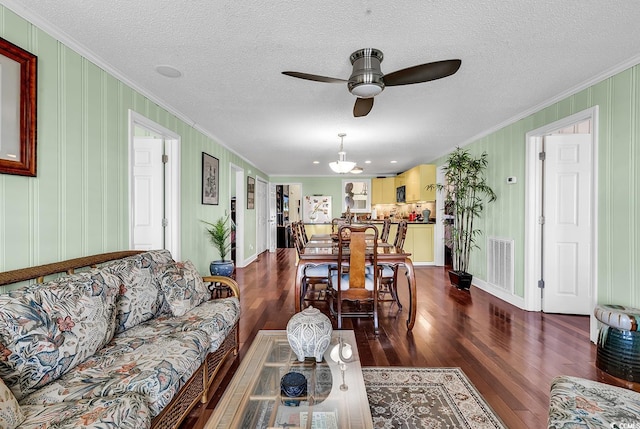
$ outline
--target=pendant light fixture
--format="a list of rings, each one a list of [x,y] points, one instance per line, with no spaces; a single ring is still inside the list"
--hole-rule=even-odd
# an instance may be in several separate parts
[[[338,161],[330,162],[329,165],[332,170],[337,173],[344,174],[349,173],[356,166],[355,162],[346,161],[346,153],[343,147],[343,138],[347,135],[344,133],[340,133],[337,135],[341,138],[340,148],[338,154]]]

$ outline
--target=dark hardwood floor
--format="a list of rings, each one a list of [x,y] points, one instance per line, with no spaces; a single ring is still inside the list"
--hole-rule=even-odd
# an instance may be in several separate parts
[[[380,305],[380,336],[374,336],[372,319],[346,319],[344,328],[355,331],[362,366],[451,367],[460,367],[507,426],[513,429],[546,427],[550,382],[555,375],[566,374],[620,385],[620,381],[595,368],[596,347],[589,340],[589,318],[584,316],[548,314],[523,311],[474,287],[469,291],[460,291],[450,286],[445,267],[416,267],[418,297],[415,328],[408,333],[406,326],[408,296],[405,288],[400,287],[400,298],[406,307],[400,312],[388,302]],[[279,249],[276,253],[264,253],[246,268],[238,269],[236,277],[241,289],[240,360],[245,354],[259,329],[284,329],[294,310],[295,249]],[[210,415],[230,377],[229,375],[210,402],[192,411],[182,428],[201,427]]]

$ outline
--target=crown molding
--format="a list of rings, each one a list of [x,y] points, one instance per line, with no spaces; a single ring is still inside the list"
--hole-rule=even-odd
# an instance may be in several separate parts
[[[93,63],[135,91],[147,98],[151,101],[177,118],[234,154],[256,169],[255,165],[230,147],[208,130],[203,128],[184,113],[176,109],[169,103],[147,89],[142,87],[132,80],[118,69],[105,60],[82,43],[71,36],[64,31],[28,9],[17,0],[1,0],[1,4],[19,16],[48,34],[89,61]]]
[[[610,68],[597,75],[538,104],[517,114],[502,122],[477,134],[476,135],[461,142],[458,146],[463,147],[470,144],[519,121],[565,99],[618,74],[630,68],[640,64],[640,53],[611,68]],[[431,161],[446,156],[450,151],[433,158]]]

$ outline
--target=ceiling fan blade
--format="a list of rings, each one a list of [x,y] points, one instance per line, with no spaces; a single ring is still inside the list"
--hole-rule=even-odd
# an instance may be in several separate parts
[[[461,65],[461,60],[457,59],[446,60],[419,65],[397,71],[384,75],[383,79],[385,86],[395,86],[425,82],[447,77],[457,72]]]
[[[372,97],[370,98],[357,98],[354,106],[353,113],[354,117],[362,117],[367,115],[371,110],[373,106],[374,102],[374,98]]]
[[[329,83],[346,83],[348,80],[343,79],[328,77],[310,74],[298,72],[290,71],[283,71],[282,74],[293,77],[303,79],[314,81]]]

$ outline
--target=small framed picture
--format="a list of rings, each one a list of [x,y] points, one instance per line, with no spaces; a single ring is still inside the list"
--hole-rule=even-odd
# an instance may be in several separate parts
[[[248,175],[247,180],[247,209],[254,209],[255,207],[255,178]]]
[[[219,205],[219,160],[212,156],[203,152],[202,155],[202,204],[211,205]]]

